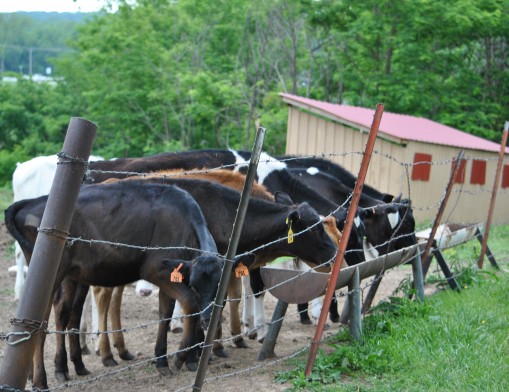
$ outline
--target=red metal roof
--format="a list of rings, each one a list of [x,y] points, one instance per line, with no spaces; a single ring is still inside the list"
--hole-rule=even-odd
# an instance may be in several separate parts
[[[378,132],[403,141],[407,140],[471,149],[494,152],[500,152],[500,144],[478,137],[428,119],[406,115],[392,113],[384,111]],[[350,123],[369,130],[372,124],[375,109],[371,109],[344,105],[334,104],[284,93],[280,94],[284,101],[295,106],[334,117],[343,122]],[[509,147],[504,150],[509,153]]]

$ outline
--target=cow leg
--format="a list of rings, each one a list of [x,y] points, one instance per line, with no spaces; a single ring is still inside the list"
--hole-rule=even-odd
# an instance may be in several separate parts
[[[42,390],[48,390],[47,377],[44,362],[44,347],[46,335],[45,333],[39,333],[35,335],[35,339],[37,340],[34,353],[32,369],[32,377],[33,389],[38,388]],[[44,320],[48,321],[51,310],[51,301],[47,307]],[[50,298],[53,298],[55,291],[54,289]]]
[[[15,245],[15,252],[16,268],[15,293],[14,300],[16,301],[20,299],[24,287],[25,281],[25,272],[26,260],[20,246],[16,240]]]
[[[183,331],[183,325],[182,318],[184,315],[182,311],[182,308],[179,302],[180,301],[176,301],[173,313],[171,317],[172,317],[172,319],[170,323],[170,328],[172,333],[182,333]]]
[[[126,348],[123,334],[121,331],[122,327],[120,318],[121,312],[121,307],[122,297],[124,290],[125,286],[116,286],[113,290],[109,312],[109,316],[111,320],[113,332],[113,337],[114,347],[116,347],[120,358],[127,361],[132,360],[135,358]]]
[[[107,287],[99,287],[93,286],[93,292],[97,306],[99,323],[99,332],[104,332],[108,330],[107,325],[107,318],[113,290],[113,288]],[[108,367],[115,366],[118,364],[114,359],[112,353],[108,335],[107,333],[100,333],[99,338],[99,351],[103,365]]]
[[[71,311],[71,316],[68,325],[68,329],[79,329],[81,318],[83,311],[83,306],[89,291],[89,285],[78,285]],[[76,374],[82,376],[90,374],[90,372],[86,369],[82,359],[82,355],[80,341],[80,335],[74,334],[69,335],[70,356],[75,368]]]
[[[65,331],[69,323],[72,310],[72,305],[76,292],[77,284],[67,279],[64,279],[54,295],[53,301],[55,322],[55,327],[57,331]],[[62,381],[70,380],[67,359],[67,354],[65,340],[65,334],[56,334],[56,350],[54,359],[55,367],[54,373],[57,380]]]
[[[242,320],[244,328],[244,333],[251,339],[256,339],[257,335],[256,330],[254,327],[254,297],[248,277],[242,277],[242,284],[244,304],[243,305],[243,316]]]
[[[230,329],[232,336],[234,336],[233,342],[237,348],[248,348],[248,346],[241,335],[241,325],[239,313],[239,307],[242,294],[242,289],[241,282],[233,273],[230,277],[228,284],[228,296],[230,307]]]
[[[301,324],[308,325],[312,325],[312,322],[309,316],[308,311],[308,304],[306,303],[302,303],[304,304],[298,304],[297,306],[300,318],[300,320]]]
[[[267,327],[264,306],[264,286],[263,281],[261,277],[261,273],[260,268],[256,268],[251,270],[250,277],[250,283],[252,291],[254,294],[253,305],[254,303],[254,327],[256,331],[257,335],[257,340],[262,343],[264,339],[267,332]]]
[[[91,353],[88,347],[87,343],[87,339],[88,325],[87,316],[90,312],[91,306],[91,296],[90,289],[87,294],[83,308],[80,324],[79,328],[82,333],[80,335],[80,344],[82,355],[88,355]]]
[[[337,298],[335,292],[334,294],[331,303],[329,311],[329,315],[330,321],[332,321],[334,323],[338,323],[340,318],[340,316],[338,310],[338,303]]]
[[[168,365],[167,352],[167,334],[169,326],[169,319],[173,313],[173,310],[175,301],[170,298],[161,290],[159,290],[159,317],[162,321],[159,323],[155,350],[156,364],[156,368],[161,375],[166,376],[171,376],[172,373]]]

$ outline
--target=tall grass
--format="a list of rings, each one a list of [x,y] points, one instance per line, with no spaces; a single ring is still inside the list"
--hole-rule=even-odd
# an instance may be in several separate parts
[[[455,257],[456,274],[460,271],[462,291],[457,293],[447,289],[427,298],[423,304],[404,298],[394,297],[378,305],[369,316],[363,320],[363,340],[360,344],[352,340],[347,330],[343,330],[327,343],[323,343],[310,377],[306,378],[303,373],[303,357],[296,361],[294,370],[280,373],[275,377],[278,381],[291,383],[293,390],[338,391],[509,391],[509,274],[495,271],[485,260],[485,269],[479,271],[476,266],[478,254],[475,250],[474,240],[454,250],[446,258]],[[503,269],[507,268],[509,252],[506,245],[509,234],[509,226],[494,226],[490,232],[490,248]]]

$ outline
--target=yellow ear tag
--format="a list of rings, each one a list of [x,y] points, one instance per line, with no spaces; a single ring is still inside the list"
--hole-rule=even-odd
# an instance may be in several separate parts
[[[184,263],[180,263],[180,265],[176,268],[174,270],[171,274],[170,277],[170,281],[176,283],[182,283],[183,279],[183,277],[181,273],[179,271],[183,264]]]
[[[294,239],[294,233],[292,229],[292,223],[291,219],[290,222],[287,217],[286,223],[289,224],[288,237],[288,242],[289,244],[293,243]]]
[[[239,263],[235,269],[235,273],[237,278],[239,278],[243,276],[248,276],[249,274],[248,268],[242,263]]]

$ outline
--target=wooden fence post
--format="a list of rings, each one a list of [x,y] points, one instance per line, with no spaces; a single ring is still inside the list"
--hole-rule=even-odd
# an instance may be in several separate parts
[[[38,339],[45,329],[46,313],[51,305],[51,295],[60,261],[66,241],[80,187],[82,183],[96,130],[96,125],[84,119],[73,117],[70,121],[52,186],[50,191],[40,227],[52,229],[50,231],[40,231],[37,237],[29,267],[23,295],[20,300],[15,318],[11,320],[13,327],[13,332],[7,334],[7,345],[3,362],[0,371],[0,388],[8,387],[24,390]]]

